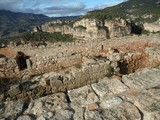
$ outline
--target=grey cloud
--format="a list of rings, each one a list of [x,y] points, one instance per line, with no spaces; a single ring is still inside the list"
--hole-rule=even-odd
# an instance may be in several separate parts
[[[58,16],[73,14],[82,14],[82,12],[84,12],[86,7],[83,3],[79,3],[73,4],[71,6],[71,2],[75,3],[74,2],[73,0],[0,0],[0,9],[10,10],[16,12],[33,13],[51,15],[60,15]],[[66,4],[69,6],[62,6],[62,4]]]
[[[0,9],[4,9],[11,10],[17,9],[18,7],[22,2],[22,0],[0,0]]]
[[[86,10],[86,6],[82,3],[78,3],[68,6],[54,6],[46,8],[45,11],[46,14],[53,14],[66,15],[66,14],[70,15],[74,13],[75,14],[81,14],[85,12]]]
[[[62,16],[83,14],[86,13],[87,11],[103,8],[105,7],[100,5],[92,8],[86,8],[86,5],[83,3],[76,3],[76,0],[0,0],[0,9],[4,9],[9,10],[16,12],[34,13],[39,14],[43,14],[51,16],[57,16],[55,15]],[[127,0],[115,0],[121,2]]]

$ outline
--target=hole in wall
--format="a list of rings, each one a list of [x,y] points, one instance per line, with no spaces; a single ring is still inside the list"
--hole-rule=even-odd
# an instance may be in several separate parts
[[[19,51],[18,53],[17,51],[16,61],[18,65],[19,69],[19,70],[23,70],[27,68],[26,58],[27,59],[29,59],[29,56],[26,56],[23,52]]]

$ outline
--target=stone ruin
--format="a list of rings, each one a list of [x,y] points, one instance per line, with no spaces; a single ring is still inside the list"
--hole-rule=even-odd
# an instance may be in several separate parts
[[[159,77],[160,52],[159,34],[154,35],[145,36],[137,36],[117,38],[110,40],[98,39],[80,40],[70,43],[58,43],[48,44],[44,47],[27,45],[22,45],[15,47],[2,48],[0,51],[2,54],[0,58],[0,63],[1,91],[0,100],[3,101],[2,107],[6,112],[0,114],[4,118],[13,118],[20,117],[17,119],[23,119],[26,117],[27,119],[40,117],[45,118],[44,114],[51,114],[51,119],[56,119],[56,115],[64,116],[64,119],[70,119],[74,116],[74,119],[90,119],[91,115],[95,115],[94,117],[98,119],[101,116],[100,111],[95,110],[103,110],[102,114],[105,119],[111,119],[116,116],[106,116],[110,111],[118,109],[125,113],[124,106],[129,114],[129,110],[134,111],[136,116],[128,115],[133,119],[139,119],[143,116],[138,112],[144,109],[138,104],[140,101],[135,96],[140,94],[140,89],[148,89],[157,85],[160,79],[153,77],[149,80],[150,84],[146,83],[146,79],[143,79],[137,72],[143,73],[145,75],[154,72],[149,77],[156,74]],[[10,106],[14,107],[13,100],[20,106],[10,110],[6,107]],[[144,68],[148,68],[148,67],[154,69],[143,72]],[[137,79],[132,78],[132,76],[142,80],[139,84]],[[130,103],[136,99],[136,106]],[[113,107],[112,109],[108,106],[114,106],[117,105],[120,107]],[[128,81],[128,79],[133,80],[133,83]],[[71,116],[65,116],[68,112]],[[14,51],[9,54],[7,51]],[[138,89],[133,90],[133,86]],[[133,96],[129,94],[135,94]],[[153,83],[150,81],[154,81],[156,79]]]
[[[10,59],[5,56],[1,58],[1,73],[1,78],[8,78],[13,79],[11,78],[24,79],[28,79],[34,76],[46,73],[53,74],[50,76],[48,76],[40,81],[40,86],[47,86],[46,80],[49,80],[49,85],[52,89],[53,94],[60,91],[64,93],[64,91],[80,87],[85,85],[94,83],[106,76],[126,74],[132,73],[143,68],[151,66],[156,66],[160,63],[158,48],[150,47],[145,46],[144,50],[140,52],[127,52],[120,50],[117,46],[117,49],[112,48],[108,48],[106,43],[109,41],[99,40],[93,40],[91,41],[79,41],[72,43],[54,43],[53,45],[49,45],[44,48],[42,47],[24,46],[20,46],[16,48],[19,51],[15,52],[15,58],[10,58]],[[55,80],[51,81],[50,77]],[[142,44],[146,45],[146,41]],[[61,76],[61,80],[57,79]],[[58,72],[51,72],[56,71]]]

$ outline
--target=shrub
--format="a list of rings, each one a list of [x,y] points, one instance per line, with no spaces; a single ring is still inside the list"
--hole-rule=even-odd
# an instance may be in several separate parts
[[[66,34],[62,34],[59,32],[52,33],[44,32],[36,32],[32,33],[26,33],[20,37],[24,40],[27,41],[35,42],[33,41],[43,41],[58,42],[72,42],[74,39],[72,35]]]
[[[108,74],[107,72],[106,76],[109,77],[113,76],[114,72],[114,68],[110,66],[108,69]]]
[[[81,67],[82,69],[82,65],[80,64],[75,64],[75,67],[80,69]]]

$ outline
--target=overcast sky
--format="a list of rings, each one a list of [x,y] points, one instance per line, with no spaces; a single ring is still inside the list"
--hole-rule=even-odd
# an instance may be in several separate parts
[[[84,14],[88,11],[96,9],[100,9],[105,7],[114,5],[120,3],[125,0],[0,0],[0,9],[10,10],[16,12],[34,13],[39,14],[44,14],[48,16],[65,16],[76,15],[80,15]]]

